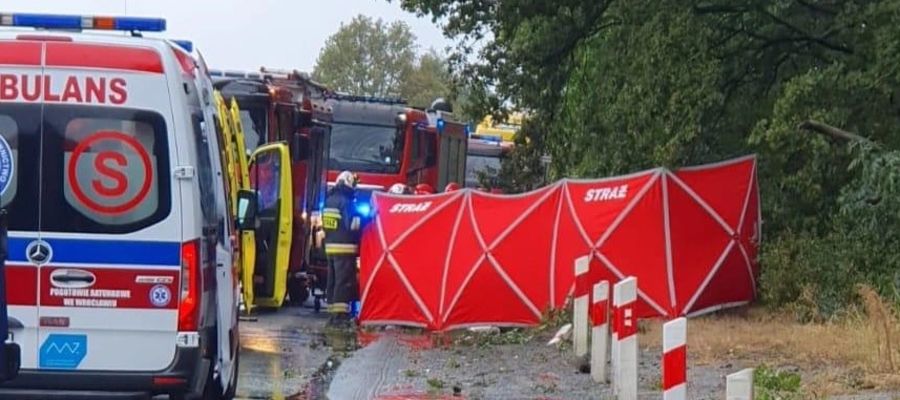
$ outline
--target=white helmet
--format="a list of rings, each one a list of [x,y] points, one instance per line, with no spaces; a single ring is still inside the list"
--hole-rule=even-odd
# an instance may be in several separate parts
[[[357,175],[349,171],[342,171],[338,176],[336,180],[336,184],[339,185],[343,184],[351,188],[355,188],[359,179]]]
[[[405,194],[406,189],[406,185],[405,185],[401,183],[396,183],[390,187],[389,192],[389,193],[394,194]]]

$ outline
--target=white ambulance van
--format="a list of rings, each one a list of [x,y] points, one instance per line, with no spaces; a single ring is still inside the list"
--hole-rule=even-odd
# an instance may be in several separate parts
[[[6,265],[10,331],[7,339],[21,346],[22,367],[17,379],[0,385],[0,398],[20,399],[83,398],[142,398],[166,393],[176,398],[232,399],[237,381],[238,338],[236,292],[231,256],[231,231],[213,106],[212,86],[201,58],[194,57],[184,43],[142,37],[141,32],[163,32],[166,22],[161,19],[10,14],[0,13],[0,206],[9,212],[9,258]]]

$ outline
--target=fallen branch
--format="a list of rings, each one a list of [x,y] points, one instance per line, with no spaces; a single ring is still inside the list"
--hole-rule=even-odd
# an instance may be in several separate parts
[[[862,136],[815,120],[807,120],[798,125],[798,129],[811,131],[825,135],[835,139],[847,141],[855,141],[870,142],[870,140]]]

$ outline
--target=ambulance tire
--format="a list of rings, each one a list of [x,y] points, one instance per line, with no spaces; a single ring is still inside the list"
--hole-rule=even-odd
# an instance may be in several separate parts
[[[201,400],[232,400],[234,396],[233,394],[229,398],[227,393],[223,396],[224,389],[222,388],[222,384],[220,380],[215,378],[214,372],[214,366],[211,366],[206,381],[202,395]]]
[[[224,400],[232,400],[236,396],[236,392],[238,384],[238,379],[240,371],[240,353],[239,351],[235,353],[234,364],[234,374],[230,381],[229,386],[225,393]]]

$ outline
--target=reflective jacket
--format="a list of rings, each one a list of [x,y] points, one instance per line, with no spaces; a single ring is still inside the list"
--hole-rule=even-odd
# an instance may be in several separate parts
[[[358,256],[359,230],[359,220],[353,211],[353,200],[354,190],[345,185],[340,184],[333,187],[326,198],[322,215],[323,227],[325,231],[325,252],[327,256]]]

